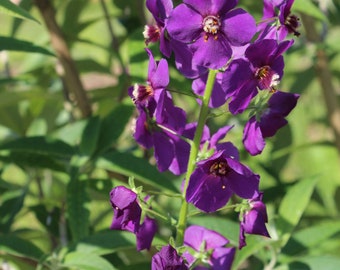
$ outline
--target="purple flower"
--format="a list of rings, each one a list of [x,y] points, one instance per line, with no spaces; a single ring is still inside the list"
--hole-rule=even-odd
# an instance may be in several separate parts
[[[235,248],[228,248],[224,246],[230,241],[215,231],[209,230],[200,226],[194,225],[189,227],[185,230],[184,239],[184,245],[189,247],[193,250],[195,254],[190,253],[190,249],[183,254],[191,267],[198,260],[210,266],[209,267],[205,267],[201,265],[195,267],[196,270],[201,269],[226,270],[230,269],[233,261],[235,252]]]
[[[270,237],[265,225],[268,221],[265,203],[262,202],[262,198],[263,194],[259,192],[259,197],[249,200],[249,205],[250,209],[243,213],[242,214],[242,220],[240,225],[239,246],[239,250],[246,245],[245,237],[245,233],[249,234],[253,234],[262,235],[268,237]]]
[[[147,86],[136,85],[129,89],[129,93],[137,107],[139,114],[135,123],[135,128],[134,137],[139,144],[148,149],[153,147],[156,161],[159,170],[164,171],[168,169],[175,174],[180,174],[185,172],[187,161],[189,155],[190,147],[188,143],[180,138],[186,130],[186,114],[184,110],[174,106],[170,93],[165,89],[169,81],[169,75],[167,62],[163,59],[157,64],[152,55],[151,51],[147,50],[150,60],[149,64]]]
[[[131,190],[123,186],[117,186],[111,190],[110,194],[110,198],[111,204],[113,208],[114,214],[112,223],[109,229],[116,230],[122,230],[131,232],[136,235],[137,249],[139,251],[145,249],[150,249],[153,238],[157,230],[157,225],[155,220],[146,216],[143,223],[140,225],[142,210],[137,199],[137,194]]]
[[[236,155],[238,155],[237,150],[231,143],[228,144],[224,144],[225,149],[217,151],[217,152],[207,159],[197,163],[197,167],[191,176],[186,194],[186,198],[188,202],[194,204],[196,207],[205,212],[213,212],[224,206],[229,200],[233,193],[242,198],[251,199],[258,193],[259,176],[255,174],[248,168],[239,162]]]
[[[154,270],[165,270],[163,269],[172,270],[185,270],[189,269],[185,264],[182,257],[178,255],[177,251],[170,245],[166,245],[168,246],[163,246],[161,250],[152,257],[152,264],[151,269]]]
[[[158,113],[155,119],[147,112],[142,109],[136,121],[135,128],[134,137],[138,143],[148,149],[153,147],[157,166],[160,171],[164,171],[168,169],[172,172],[177,175],[181,174],[185,171],[189,156],[190,147],[189,143],[183,140],[180,136],[185,136],[187,128],[185,112],[181,109],[174,106],[169,96],[165,91],[162,95],[162,101],[157,104],[164,110],[157,110]]]
[[[298,37],[300,34],[297,30],[300,24],[299,19],[295,14],[291,14],[291,8],[295,0],[264,0],[264,4],[262,21],[265,21],[259,25],[259,29],[264,31],[260,34],[259,39],[266,38],[271,38],[276,39],[280,41],[284,40],[288,34],[293,34]],[[278,18],[278,22],[274,19]]]
[[[131,190],[123,186],[118,186],[111,190],[110,194],[110,198],[111,204],[113,208],[114,214],[113,221],[110,228],[116,230],[124,230],[129,231],[135,233],[139,230],[139,224],[141,216],[141,209],[137,201],[137,194]]]
[[[296,106],[299,95],[297,94],[288,93],[277,91],[271,97],[268,102],[268,107],[258,116],[252,116],[249,120],[245,126],[243,134],[243,143],[246,149],[251,155],[255,155],[260,154],[263,150],[265,146],[265,142],[264,138],[270,137],[274,136],[277,131],[282,127],[286,125],[288,122],[285,118],[291,111]]]
[[[139,106],[147,107],[150,111],[154,110],[156,100],[160,93],[161,92],[165,91],[165,89],[169,83],[169,73],[167,61],[165,59],[161,59],[157,65],[150,49],[145,49],[149,56],[149,60],[148,73],[146,85],[135,84],[134,87],[129,87],[129,94],[135,104]]]
[[[150,249],[152,241],[158,229],[158,228],[157,224],[155,220],[146,216],[143,223],[141,225],[136,233],[137,250],[140,251],[146,249]]]
[[[222,84],[226,92],[232,96],[231,102],[229,104],[229,108],[232,113],[235,114],[243,112],[247,107],[252,99],[257,95],[258,89],[263,90],[265,89],[274,90],[279,83],[283,74],[284,62],[282,54],[292,45],[293,41],[285,41],[279,44],[274,40],[270,39],[267,39],[256,42],[248,47],[245,52],[245,59],[238,59],[232,62],[223,75],[223,80]]]
[[[245,44],[250,41],[256,31],[256,27],[254,18],[242,9],[234,9],[238,0],[223,1],[219,0],[183,0],[184,3],[177,6],[170,15],[167,22],[167,27],[170,37],[184,43],[190,44],[194,53],[193,58],[193,62],[197,65],[209,68],[218,69],[225,65],[232,55],[231,45],[240,46]]]
[[[189,47],[189,46],[181,42],[171,38],[169,36],[166,29],[166,23],[167,19],[173,8],[173,4],[171,0],[147,0],[146,5],[149,10],[153,16],[156,22],[154,25],[146,25],[143,34],[145,39],[146,45],[159,41],[160,43],[160,50],[168,59],[173,51],[175,56],[175,61],[177,69],[186,77],[191,78],[198,76],[201,69],[200,67],[193,65],[192,58],[192,52]]]
[[[169,15],[173,8],[172,0],[146,0],[146,6],[153,16],[157,24],[151,25],[146,25],[143,33],[145,40],[147,46],[150,42],[154,43],[160,40],[160,49],[162,53],[169,57],[171,52],[170,46],[169,42],[165,36],[165,20]]]

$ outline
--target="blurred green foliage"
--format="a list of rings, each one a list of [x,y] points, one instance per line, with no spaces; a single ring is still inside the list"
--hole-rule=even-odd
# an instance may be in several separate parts
[[[59,63],[55,53],[49,42],[50,36],[33,1],[22,0],[19,7],[7,0],[1,0],[0,5],[0,264],[0,269],[63,269],[97,270],[102,269],[150,269],[150,260],[157,247],[167,242],[172,232],[167,224],[162,224],[151,251],[137,253],[134,236],[128,233],[108,230],[113,216],[108,194],[113,186],[127,183],[129,177],[134,175],[136,185],[142,185],[146,191],[178,192],[182,180],[167,173],[158,173],[150,154],[142,150],[133,141],[131,130],[134,107],[127,95],[127,88],[136,82],[145,82],[148,61],[142,34],[144,23],[151,21],[143,0],[104,0],[108,18],[100,0],[53,0],[57,21],[68,45],[93,109],[93,116],[82,119],[72,96],[65,88],[58,69]],[[339,99],[340,87],[340,48],[340,1],[320,1],[320,6],[313,0],[296,0],[295,12],[307,14],[315,19],[318,31],[324,35],[323,44],[313,44],[307,40],[303,26],[300,37],[285,57],[286,62],[285,75],[281,85],[282,90],[301,93],[301,97],[297,107],[289,117],[289,124],[267,143],[267,147],[261,156],[251,157],[242,151],[243,161],[261,176],[261,187],[270,217],[268,228],[272,238],[266,239],[256,236],[249,236],[247,246],[236,254],[234,269],[340,269],[340,179],[339,150],[335,147],[333,133],[329,123],[320,85],[314,69],[316,46],[323,46],[329,58],[329,67]],[[239,226],[235,215],[226,211],[213,215],[192,217],[189,221],[218,231],[230,239],[232,245],[238,246]],[[170,58],[171,74],[170,89],[184,93],[190,91],[191,82],[180,76]],[[197,112],[196,100],[176,93],[174,98],[193,120]],[[178,213],[179,202],[160,196],[156,200],[159,207],[175,218]],[[259,20],[262,13],[262,1],[240,0],[240,4]],[[226,115],[209,120],[209,124],[214,129],[230,120]],[[242,126],[231,131],[230,138],[241,146]],[[154,53],[160,57],[156,46],[150,46]],[[225,107],[216,111],[223,112]]]

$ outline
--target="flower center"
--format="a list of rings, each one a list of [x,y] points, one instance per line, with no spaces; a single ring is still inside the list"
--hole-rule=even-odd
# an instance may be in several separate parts
[[[159,25],[145,25],[144,29],[143,34],[145,40],[145,44],[148,45],[149,43],[153,43],[157,42],[160,38],[161,29],[157,26]]]
[[[135,84],[133,89],[132,96],[133,96],[132,99],[135,104],[138,103],[147,102],[150,97],[153,96],[153,88],[149,85],[144,86],[144,85]]]
[[[258,81],[260,90],[261,89],[269,89],[274,90],[275,88],[279,83],[279,75],[272,70],[268,65],[266,65],[256,70],[255,75],[255,76]]]
[[[205,17],[202,23],[203,27],[203,30],[207,33],[204,37],[204,40],[207,41],[209,37],[209,34],[214,35],[215,35],[214,38],[216,41],[217,37],[216,33],[217,34],[221,25],[221,22],[218,15],[217,16],[210,15]]]
[[[284,23],[284,24],[287,28],[289,33],[293,33],[296,36],[300,36],[300,33],[297,31],[296,30],[299,26],[299,18],[297,16],[290,14],[286,19]]]
[[[210,167],[210,173],[214,175],[215,176],[224,176],[228,174],[231,170],[231,169],[227,163],[228,162],[222,161],[215,161]]]

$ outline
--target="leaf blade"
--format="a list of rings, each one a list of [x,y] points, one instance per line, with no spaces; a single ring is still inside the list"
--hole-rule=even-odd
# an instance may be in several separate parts
[[[281,246],[283,247],[287,242],[291,236],[293,230],[296,226],[302,217],[303,213],[307,206],[315,187],[317,182],[317,178],[307,178],[298,182],[290,189],[284,197],[280,205],[279,210],[279,218],[277,222],[277,227],[278,233],[281,237]]]
[[[3,0],[1,1],[0,2],[0,13],[2,13],[19,18],[23,19],[27,19],[38,23],[40,22],[36,19],[29,13],[25,10],[14,4],[12,2],[8,0]]]
[[[23,40],[16,39],[16,38],[0,36],[0,51],[4,50],[11,51],[16,51],[32,53],[39,53],[50,56],[55,56],[53,53],[46,49],[31,42]]]
[[[175,186],[165,175],[161,173],[145,159],[136,157],[129,153],[124,153],[116,151],[112,151],[99,158],[96,165],[100,168],[120,173],[128,177],[133,176],[138,180],[145,184],[150,185],[158,189],[165,189],[171,192],[178,192],[178,190]]]

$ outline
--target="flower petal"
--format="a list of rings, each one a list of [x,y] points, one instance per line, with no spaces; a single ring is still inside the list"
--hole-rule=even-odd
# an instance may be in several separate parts
[[[231,48],[228,42],[224,37],[224,36],[220,34],[216,35],[217,39],[211,36],[207,39],[204,38],[204,33],[202,36],[196,40],[196,42],[192,44],[192,48],[194,52],[193,59],[194,64],[208,68],[214,69],[218,69],[226,65],[232,54]]]
[[[228,11],[232,9],[236,6],[237,2],[237,0],[227,0],[229,1],[221,0],[206,0],[202,1],[192,0],[184,0],[183,2],[191,6],[201,14],[204,15],[222,15],[223,13]]]
[[[232,194],[232,192],[228,186],[225,186],[220,177],[207,174],[201,169],[197,168],[192,175],[190,179],[186,194],[186,198],[188,202],[193,204],[199,209],[205,212],[213,212],[224,206],[225,206]]]
[[[265,146],[265,141],[262,135],[262,132],[259,124],[256,120],[255,116],[251,117],[245,126],[243,134],[243,143],[247,151],[252,155],[257,155],[261,153]]]
[[[184,4],[180,4],[173,10],[167,21],[166,27],[170,37],[182,42],[189,43],[198,38],[202,30],[202,21],[203,19],[201,15],[194,10],[188,6]]]
[[[207,229],[204,227],[196,225],[191,225],[185,230],[184,239],[184,245],[190,246],[191,247],[197,251],[200,251],[202,243],[205,242],[205,250],[209,250],[215,248],[221,247],[229,243],[229,242],[230,241],[220,234],[212,230]]]
[[[154,219],[147,217],[146,216],[144,221],[139,228],[139,229],[136,234],[137,244],[137,250],[140,251],[145,249],[150,250],[151,244],[155,234],[156,234],[158,227],[156,222]]]
[[[248,13],[245,10],[238,8],[227,13],[223,20],[222,25],[223,29],[222,31],[231,44],[231,45],[238,46],[244,45],[250,41],[256,32],[256,23],[254,18]]]

